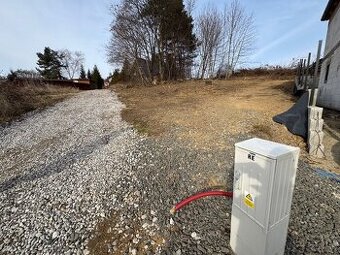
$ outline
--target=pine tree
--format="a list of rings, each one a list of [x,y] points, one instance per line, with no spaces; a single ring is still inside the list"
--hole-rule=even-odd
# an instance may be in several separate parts
[[[87,74],[87,79],[91,80],[91,73],[90,69],[88,69]]]
[[[86,79],[86,73],[84,69],[84,67],[85,66],[81,65],[80,70],[80,79]]]
[[[122,71],[121,73],[119,69],[115,69],[112,75],[108,76],[111,77],[111,84],[114,84],[122,80]]]
[[[104,81],[101,76],[101,75],[97,66],[95,65],[91,74],[91,81],[93,82],[94,88],[98,89],[102,89],[104,85]]]
[[[150,82],[155,78],[162,80],[175,80],[179,78],[185,78],[191,68],[197,45],[197,40],[193,31],[193,17],[186,11],[182,0],[122,0],[120,5],[113,12],[115,17],[111,27],[112,37],[108,46],[108,55],[110,63],[124,63],[124,58],[128,59],[131,65],[130,72],[131,78],[136,78],[142,81]]]
[[[183,0],[170,0],[166,1],[162,0],[149,0],[144,10],[143,15],[153,20],[154,24],[158,24],[160,43],[162,46],[161,52],[159,52],[159,57],[155,56],[158,61],[162,61],[161,65],[168,77],[163,78],[171,79],[184,78],[188,69],[192,64],[192,62],[195,57],[195,52],[197,45],[197,40],[193,32],[193,19],[190,14],[188,14],[183,3]]]
[[[37,65],[40,67],[35,69],[46,79],[62,79],[61,70],[63,66],[61,63],[62,61],[63,55],[55,51],[48,47],[45,47],[44,52],[42,53],[37,53],[38,58]]]

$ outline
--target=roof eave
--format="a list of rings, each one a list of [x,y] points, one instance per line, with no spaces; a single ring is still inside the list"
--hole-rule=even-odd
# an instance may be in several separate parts
[[[340,2],[339,0],[329,0],[329,1],[321,18],[321,21],[326,21],[330,19],[333,13],[336,9]]]

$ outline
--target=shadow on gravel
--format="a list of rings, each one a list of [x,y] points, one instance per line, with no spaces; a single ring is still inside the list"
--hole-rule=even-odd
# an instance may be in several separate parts
[[[334,161],[338,164],[340,165],[340,142],[337,143],[333,146],[331,150],[333,155]]]
[[[0,193],[11,189],[23,183],[33,181],[59,173],[68,168],[74,163],[78,161],[79,159],[84,158],[89,155],[94,151],[98,149],[102,146],[108,144],[110,140],[117,137],[121,134],[121,130],[119,130],[103,136],[96,139],[91,143],[88,144],[81,147],[74,146],[74,147],[69,149],[69,151],[64,156],[54,155],[58,157],[49,164],[45,165],[35,166],[28,169],[23,173],[9,179],[1,183],[0,184]]]

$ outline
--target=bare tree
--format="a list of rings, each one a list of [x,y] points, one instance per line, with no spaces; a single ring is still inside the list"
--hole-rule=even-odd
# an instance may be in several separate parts
[[[199,49],[198,47],[199,55],[199,66],[198,70],[197,77],[202,79],[207,76],[211,77],[215,71],[216,62],[217,60],[218,52],[220,48],[222,40],[223,24],[223,20],[221,14],[214,8],[205,8],[203,12],[198,16],[197,25],[197,34],[199,42]]]
[[[43,77],[35,70],[31,70],[17,69],[16,71],[10,70],[9,76],[21,79],[40,79]]]
[[[175,79],[185,77],[194,57],[194,52],[196,48],[196,40],[195,36],[192,32],[193,28],[193,19],[184,9],[183,1],[173,0],[164,1],[162,0],[124,0],[117,6],[111,9],[114,19],[111,25],[111,30],[112,36],[107,48],[108,60],[111,63],[118,63],[122,64],[127,60],[130,64],[130,69],[132,79],[139,76],[139,80],[146,83],[150,83],[155,76],[161,80],[165,79]]]
[[[80,72],[81,67],[83,64],[85,59],[83,53],[79,51],[72,52],[66,49],[59,52],[62,54],[62,63],[65,74],[67,75],[69,79],[73,79],[76,74]]]
[[[245,59],[250,55],[254,47],[255,35],[255,31],[253,15],[248,15],[245,9],[243,8],[238,0],[233,0],[230,5],[225,7],[224,16],[224,38],[222,56],[220,68],[225,70],[226,74],[225,77],[229,78],[237,65],[244,63]]]
[[[146,4],[147,0],[125,0],[121,5],[111,8],[112,13],[115,18],[111,26],[112,36],[107,47],[108,59],[109,63],[118,63],[122,64],[127,60],[139,77],[141,81],[149,82],[148,80],[150,76],[149,73],[151,73],[149,64],[152,60],[152,56],[156,48],[156,40],[155,36],[157,33],[157,27],[149,20],[143,17],[142,13],[142,9]]]
[[[185,8],[187,12],[191,15],[192,15],[194,10],[196,6],[196,0],[186,0],[185,3]]]

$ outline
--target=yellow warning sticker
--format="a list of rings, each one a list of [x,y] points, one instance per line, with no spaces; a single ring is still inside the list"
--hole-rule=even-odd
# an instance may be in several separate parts
[[[255,206],[254,202],[254,198],[253,197],[250,193],[246,192],[245,195],[244,200],[244,204],[251,208],[254,208]]]

